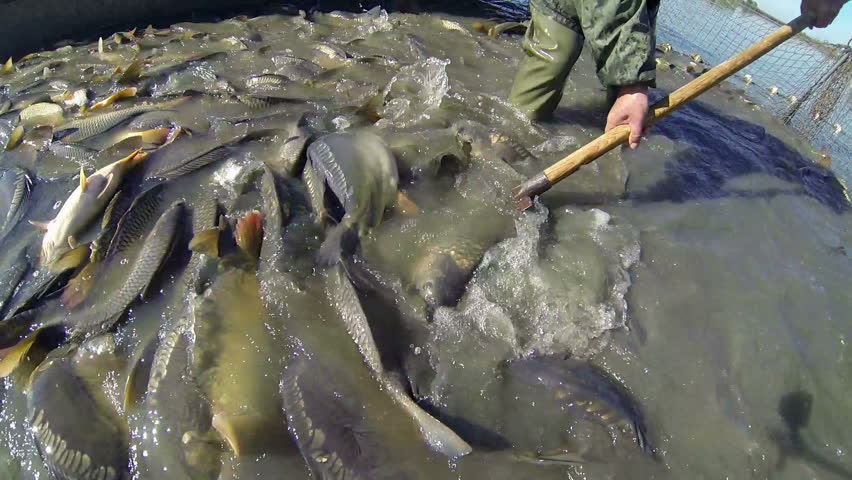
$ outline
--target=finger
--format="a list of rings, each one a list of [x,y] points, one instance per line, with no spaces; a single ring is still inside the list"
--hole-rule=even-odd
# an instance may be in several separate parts
[[[629,144],[632,149],[638,148],[642,133],[643,128],[642,121],[636,118],[632,118],[629,122],[630,129]]]

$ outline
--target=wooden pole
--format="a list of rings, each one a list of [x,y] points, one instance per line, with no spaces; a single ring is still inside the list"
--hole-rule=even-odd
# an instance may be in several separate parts
[[[723,63],[713,68],[656,103],[651,107],[645,123],[646,128],[668,115],[676,109],[710,89],[813,24],[813,18],[808,15],[803,15],[780,28],[757,43]],[[555,184],[574,173],[582,166],[595,160],[628,140],[631,128],[626,125],[616,127],[552,165],[539,174],[512,190],[519,210],[527,210],[532,204],[532,198],[545,192]]]

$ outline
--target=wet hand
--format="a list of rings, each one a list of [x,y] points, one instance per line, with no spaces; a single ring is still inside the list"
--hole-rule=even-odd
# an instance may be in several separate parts
[[[615,102],[608,115],[605,131],[609,131],[619,125],[629,125],[631,130],[629,140],[630,149],[637,149],[644,129],[644,122],[649,110],[649,105],[646,86],[630,86],[622,87]]]
[[[838,15],[842,7],[848,0],[802,0],[801,9],[802,14],[810,14],[815,18],[814,27],[823,28],[829,26]]]

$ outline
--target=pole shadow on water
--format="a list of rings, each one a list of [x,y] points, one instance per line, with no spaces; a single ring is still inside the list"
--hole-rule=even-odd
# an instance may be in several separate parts
[[[842,186],[833,173],[809,160],[758,125],[741,119],[726,115],[702,102],[691,102],[654,126],[651,135],[661,135],[673,141],[680,150],[664,166],[664,178],[644,191],[627,193],[628,198],[638,202],[653,202],[668,201],[678,203],[699,199],[723,198],[734,195],[748,197],[772,197],[778,195],[803,195],[811,197],[838,214],[846,212],[850,207]],[[768,174],[791,184],[791,189],[773,189],[750,192],[726,190],[726,183],[738,177],[756,173]]]

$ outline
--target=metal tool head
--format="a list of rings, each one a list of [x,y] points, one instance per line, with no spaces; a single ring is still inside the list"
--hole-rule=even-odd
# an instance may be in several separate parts
[[[516,187],[512,190],[513,196],[516,206],[519,211],[525,211],[532,207],[533,203],[533,198],[547,191],[552,187],[552,183],[543,172],[531,178],[526,182]]]

